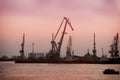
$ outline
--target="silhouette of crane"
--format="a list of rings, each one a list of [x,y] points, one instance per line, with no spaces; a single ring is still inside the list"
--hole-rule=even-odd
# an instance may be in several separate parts
[[[64,37],[65,33],[66,35],[66,31],[67,23],[71,28],[71,30],[74,30],[69,20],[69,18],[65,17],[64,17],[61,23],[59,28],[58,29],[56,35],[55,33],[55,37],[53,33],[52,35],[52,39],[51,43],[52,47],[50,51],[49,52],[48,54],[47,52],[46,58],[48,59],[52,59],[56,60],[60,58],[60,56],[61,48]],[[62,35],[59,42],[57,43],[55,42],[57,41],[55,41],[58,35],[58,33],[59,33],[64,21],[65,21],[64,29],[63,30]]]
[[[118,32],[115,37],[114,35],[113,43],[110,45],[111,49],[109,52],[110,53],[112,58],[119,57],[119,52],[118,47],[119,37]]]
[[[72,39],[70,35],[69,38],[67,46],[66,54],[67,56],[71,56],[72,50]]]
[[[20,53],[21,53],[20,56],[22,58],[24,58],[25,57],[24,52],[25,39],[25,34],[23,34],[23,41],[22,41]]]

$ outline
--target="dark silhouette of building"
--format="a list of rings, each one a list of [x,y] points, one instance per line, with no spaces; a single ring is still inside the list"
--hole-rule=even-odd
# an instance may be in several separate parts
[[[108,52],[110,53],[112,58],[116,58],[119,57],[119,52],[118,47],[119,37],[118,32],[114,37],[113,42],[110,46],[111,50]]]

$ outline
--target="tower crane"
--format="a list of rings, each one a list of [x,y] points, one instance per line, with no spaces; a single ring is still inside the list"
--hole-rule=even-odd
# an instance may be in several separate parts
[[[65,33],[66,35],[66,29],[67,25],[69,25],[72,31],[73,30],[74,30],[69,20],[69,18],[65,17],[64,17],[58,29],[56,35],[55,33],[55,37],[53,33],[52,35],[52,39],[51,43],[52,47],[50,51],[48,52],[50,53],[47,53],[46,57],[49,61],[49,59],[52,60],[59,60],[60,58],[61,49],[63,40],[64,38]],[[58,33],[59,33],[62,26],[64,22],[65,20],[64,28],[59,42],[57,43],[55,42],[57,41],[55,41],[58,35]]]

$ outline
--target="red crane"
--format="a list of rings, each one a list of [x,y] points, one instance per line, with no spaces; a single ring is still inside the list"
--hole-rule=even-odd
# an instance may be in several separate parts
[[[64,36],[66,32],[67,23],[71,28],[71,30],[74,30],[69,20],[69,18],[65,17],[64,17],[61,23],[59,28],[58,29],[56,34],[54,35],[56,36],[52,35],[52,39],[51,43],[52,47],[48,54],[45,56],[49,59],[51,58],[54,59],[58,59],[60,56],[61,48]],[[59,42],[58,43],[57,45],[55,41],[58,34],[62,26],[64,21],[65,21],[64,29],[63,30],[62,35]]]

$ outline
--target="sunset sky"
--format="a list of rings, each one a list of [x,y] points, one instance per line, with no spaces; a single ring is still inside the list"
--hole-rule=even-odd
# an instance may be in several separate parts
[[[71,35],[73,39],[74,47],[74,51],[76,55],[83,55],[87,53],[87,49],[89,49],[91,54],[92,54],[93,44],[93,33],[96,33],[96,39],[97,55],[101,56],[102,54],[101,48],[103,48],[105,54],[109,55],[108,52],[110,49],[109,47],[112,42],[113,38],[113,37],[117,32],[120,33],[120,0],[0,0],[0,56],[2,55],[6,55],[10,56],[15,55],[19,55],[20,45],[22,42],[22,36],[24,32],[26,36],[25,50],[25,54],[31,52],[32,44],[34,41],[35,45],[35,52],[49,52],[51,46],[50,42],[52,33],[56,33],[57,30],[64,16],[68,17],[74,29],[73,33],[68,25],[67,28],[67,33],[65,36],[62,48],[62,52],[61,55],[65,55],[66,46],[67,46],[68,37]],[[59,41],[62,30],[61,30],[58,37],[57,38],[56,42],[58,42]],[[63,26],[61,27],[64,27],[64,23]]]

